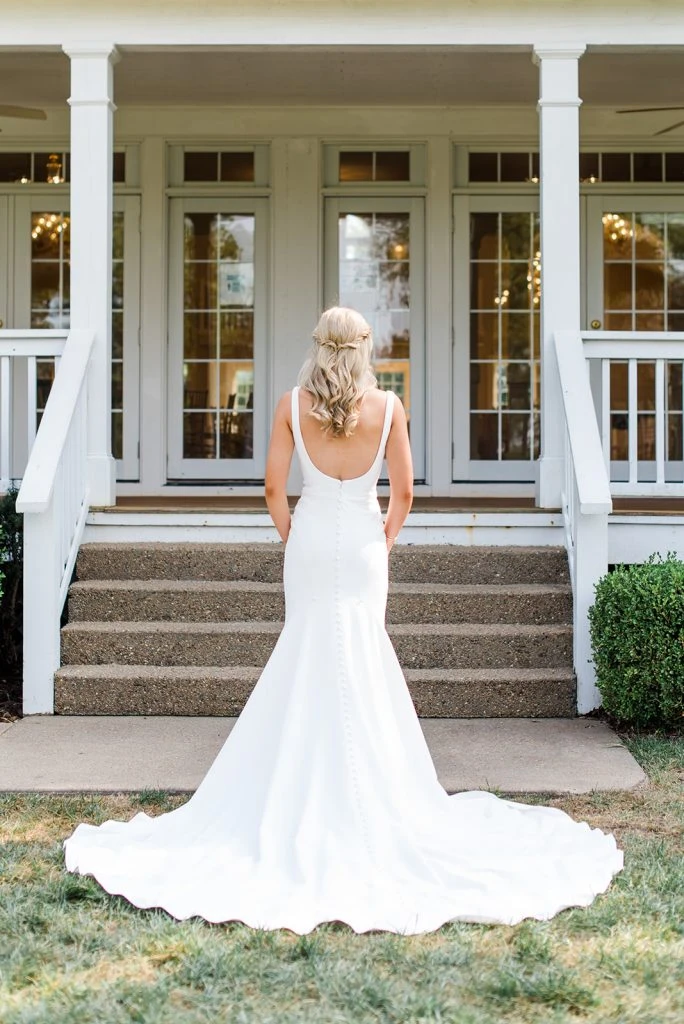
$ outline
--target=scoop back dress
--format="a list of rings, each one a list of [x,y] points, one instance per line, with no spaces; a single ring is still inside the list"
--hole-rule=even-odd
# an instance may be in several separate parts
[[[261,929],[285,928],[302,935],[325,921],[342,921],[358,933],[375,930],[414,935],[434,930],[450,920],[514,924],[525,918],[548,919],[567,907],[589,905],[623,867],[623,854],[612,835],[575,820],[558,808],[527,805],[478,790],[447,795],[439,780],[385,623],[388,588],[388,554],[376,486],[391,425],[394,392],[388,391],[380,444],[371,467],[361,476],[341,480],[319,471],[307,453],[299,423],[299,386],[292,389],[292,427],[304,479],[284,551],[285,619],[274,648],[233,728],[195,793],[179,808],[153,817],[141,811],[128,821],[108,820],[98,826],[82,822],[64,842],[66,870],[94,876],[107,892],[120,895],[139,908],[162,907],[178,921],[197,916],[211,922],[237,920]]]

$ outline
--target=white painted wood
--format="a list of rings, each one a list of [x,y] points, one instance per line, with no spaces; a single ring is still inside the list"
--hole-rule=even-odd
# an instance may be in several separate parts
[[[168,403],[168,478],[173,480],[194,479],[263,479],[268,438],[266,433],[267,415],[266,406],[267,384],[267,336],[269,320],[268,300],[270,287],[270,245],[268,229],[268,199],[259,196],[237,198],[217,196],[213,198],[173,198],[170,210],[169,328]],[[248,214],[254,217],[254,342],[253,459],[192,459],[183,457],[183,314],[184,292],[184,215],[193,211],[227,214]]]
[[[117,484],[117,494],[143,491],[157,494],[166,482],[167,406],[167,378],[168,368],[167,347],[168,287],[167,201],[164,191],[167,149],[163,137],[147,131],[140,145],[140,169],[142,196],[141,218],[140,397],[140,486],[123,483]]]
[[[588,616],[588,611],[595,598],[595,584],[607,572],[608,560],[608,535],[607,514],[582,515],[577,516],[574,553],[573,594],[573,658],[577,680],[577,709],[579,714],[585,714],[601,705],[601,696],[596,684],[596,674],[592,656]]]
[[[41,423],[23,479],[17,504],[17,512],[44,513],[50,505],[63,451],[67,446],[70,434],[74,433],[72,426],[78,417],[78,407],[83,384],[94,346],[93,333],[88,331],[72,330],[69,334],[63,357],[47,402]]]
[[[54,674],[60,663],[60,628],[59,581],[61,577],[59,562],[60,546],[57,542],[57,508],[52,502],[41,515],[24,515],[23,617],[23,715],[52,714],[54,710]]]
[[[667,434],[665,360],[684,361],[684,332],[659,332],[591,331],[581,333],[585,355],[589,363],[600,363],[602,367],[602,388],[601,405],[604,411],[601,420],[602,448],[607,466],[610,453],[610,419],[607,411],[610,406],[610,361],[628,361],[628,404],[629,448],[627,462],[614,460],[609,465],[611,493],[615,495],[684,496],[684,466],[679,462],[665,459],[665,441]],[[645,461],[638,458],[638,408],[637,393],[638,365],[640,360],[655,363],[655,428],[656,456],[654,460]]]
[[[162,8],[157,0],[146,0],[103,10],[98,8],[96,21],[86,0],[68,0],[56,9],[52,0],[36,0],[28,8],[18,0],[3,0],[3,43],[8,46],[58,46],[66,28],[74,39],[89,41],[97,31],[98,38],[115,38],[122,45],[152,50],[166,46],[200,46],[208,50],[218,47],[307,46],[354,46],[359,47],[401,45],[500,47],[513,51],[537,41],[575,42],[579,34],[595,47],[636,47],[646,44],[668,47],[684,44],[684,29],[678,16],[681,7],[673,0],[662,0],[656,5],[649,5],[646,18],[642,1],[626,0],[618,7],[609,0],[573,8],[571,18],[565,5],[546,4],[543,19],[539,18],[539,4],[526,0],[505,6],[495,0],[429,0],[418,9],[399,0],[368,0],[362,7],[337,0],[326,5],[324,17],[312,15],[312,4],[291,5],[268,0],[255,6],[242,2],[228,5],[220,0],[205,0],[199,13],[193,0],[178,0]]]
[[[281,543],[269,515],[264,513],[118,512],[90,511],[82,542],[126,543],[141,540],[160,542],[182,541],[202,543],[212,542],[239,543]],[[410,513],[398,537],[397,543],[424,544],[493,545],[538,545],[559,547],[563,545],[563,522],[559,514],[541,512],[461,513]]]
[[[450,266],[452,243],[452,222],[446,199],[450,193],[452,144],[448,137],[432,137],[427,140],[427,160],[426,233],[426,292],[425,299],[426,321],[426,476],[435,494],[446,493],[452,478],[450,440],[462,447],[464,438],[455,436],[452,402],[452,382],[454,378],[455,337],[453,332],[452,281]]]
[[[577,485],[580,514],[607,514],[612,508],[608,477],[603,455],[603,451],[590,391],[588,371],[579,332],[558,331],[555,340],[555,350],[559,375],[562,404],[568,431],[572,462]]]
[[[629,453],[629,482],[632,487],[637,483],[637,443],[638,439],[637,426],[637,359],[631,358],[628,363],[628,413],[629,435],[628,443]]]
[[[12,400],[12,360],[9,355],[0,354],[0,486],[3,490],[10,486],[12,478],[12,445],[14,422],[14,414]]]
[[[562,401],[564,433],[564,470],[561,496],[570,573],[573,592],[573,660],[577,681],[577,707],[579,713],[585,713],[600,705],[601,699],[596,684],[595,668],[591,656],[588,610],[593,602],[595,584],[608,570],[608,515],[612,510],[609,480],[591,392],[589,373],[580,331],[558,331],[554,337],[554,343]]]
[[[558,373],[554,364],[554,338],[557,332],[580,330],[580,291],[579,184],[578,180],[579,132],[578,61],[586,47],[582,45],[534,46],[533,59],[540,71],[540,97],[538,104],[540,127],[540,209],[542,281],[541,300],[541,430],[542,444],[537,491],[537,503],[544,508],[559,505],[563,464],[563,423],[557,412],[560,402]]]
[[[94,332],[73,330],[69,334],[30,455],[15,506],[24,517],[23,666],[24,714],[53,713],[54,675],[60,660],[60,617],[89,509],[87,385],[89,364],[94,346]]]
[[[123,416],[123,447],[122,458],[116,460],[116,470],[117,480],[136,481],[139,477],[140,401],[140,315],[142,275],[140,233],[140,197],[131,195],[115,195],[113,201],[114,210],[124,214],[124,247],[123,270],[124,275],[123,346],[123,395],[124,399]]]
[[[322,246],[321,148],[318,138],[304,137],[274,138],[271,148],[272,194],[270,209],[272,233],[272,311],[269,350],[268,432],[270,436],[275,407],[281,395],[292,388],[311,344],[311,335],[323,307]],[[301,471],[297,458],[293,456],[288,481],[288,494],[300,494],[302,485]]]
[[[71,328],[95,331],[95,342],[89,366],[88,437],[88,462],[89,484],[93,503],[106,506],[115,503],[116,485],[116,466],[111,451],[111,337],[113,160],[113,68],[121,56],[112,43],[97,44],[73,41],[61,47],[70,59],[71,91],[69,100],[71,123],[70,163],[71,171]]]
[[[684,517],[676,514],[666,515],[630,515],[622,513],[614,514],[609,518],[608,543],[608,560],[610,564],[627,563],[644,563],[653,552],[660,552],[664,557],[668,551],[674,551],[677,558],[684,560]]]
[[[454,481],[482,481],[483,485],[506,481],[533,484],[531,493],[535,493],[539,467],[538,460],[503,459],[497,460],[475,460],[470,458],[470,319],[471,300],[470,287],[470,215],[476,213],[539,213],[539,196],[533,195],[499,194],[499,186],[495,185],[495,195],[465,194],[454,188],[453,209],[453,392],[454,452],[452,472]],[[434,347],[430,339],[429,352]]]
[[[656,432],[655,436],[656,454],[656,482],[659,486],[663,484],[665,479],[665,361],[657,358],[655,368],[655,420]]]

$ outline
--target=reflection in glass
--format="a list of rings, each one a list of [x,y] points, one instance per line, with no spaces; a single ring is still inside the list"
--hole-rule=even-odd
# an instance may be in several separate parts
[[[185,218],[183,408],[195,410],[184,414],[184,458],[252,458],[252,415],[254,379],[254,214],[193,214]],[[201,409],[212,416],[200,415]]]
[[[410,349],[410,216],[407,212],[393,213],[345,213],[338,217],[339,303],[358,309],[373,329],[374,344],[373,361],[375,374],[381,386],[393,390],[400,395],[410,418],[410,384],[409,379]]]
[[[471,458],[482,460],[529,459],[537,457],[540,449],[539,426],[539,349],[541,278],[539,215],[534,212],[471,213],[470,311],[470,350]]]

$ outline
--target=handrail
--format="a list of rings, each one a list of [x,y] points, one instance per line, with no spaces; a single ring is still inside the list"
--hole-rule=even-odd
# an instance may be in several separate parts
[[[575,331],[557,331],[554,336],[554,342],[563,398],[565,416],[578,493],[580,512],[584,514],[604,514],[612,511],[612,502],[608,472],[603,455],[602,445],[596,418],[581,334]]]
[[[45,408],[19,491],[16,506],[18,512],[42,512],[47,509],[52,497],[59,464],[65,447],[80,391],[83,386],[94,341],[94,332],[86,330],[72,330],[69,335]]]
[[[16,503],[17,512],[24,513],[23,688],[23,714],[54,713],[54,677],[60,663],[60,620],[89,509],[87,416],[88,410],[88,369],[94,345],[94,331],[80,329],[69,331],[26,467]]]

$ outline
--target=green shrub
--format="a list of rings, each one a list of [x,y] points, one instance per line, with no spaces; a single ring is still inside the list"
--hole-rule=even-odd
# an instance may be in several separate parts
[[[645,564],[619,565],[599,580],[595,588],[595,600],[589,611],[591,642],[598,686],[605,710],[622,723],[642,726],[669,725],[684,721],[684,563],[670,551],[665,559],[653,553]]]
[[[18,490],[13,484],[0,499],[0,565],[2,569],[3,581],[0,585],[0,673],[15,673],[21,671],[22,655],[22,590],[23,568],[23,516],[15,510]]]

